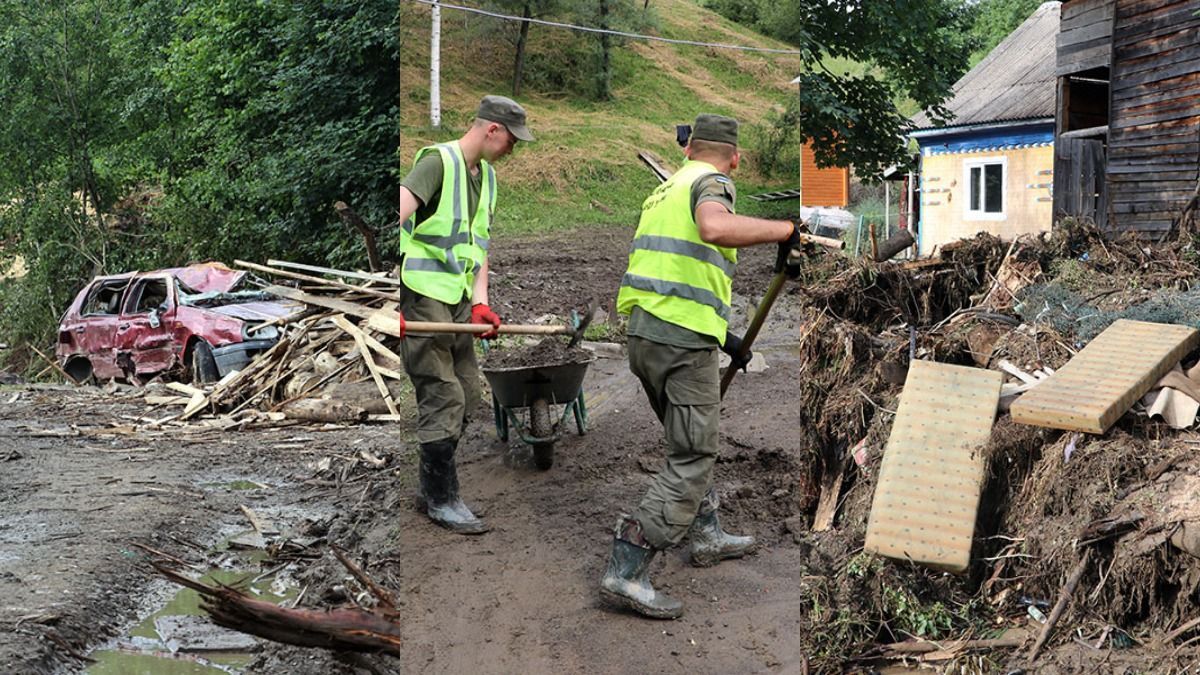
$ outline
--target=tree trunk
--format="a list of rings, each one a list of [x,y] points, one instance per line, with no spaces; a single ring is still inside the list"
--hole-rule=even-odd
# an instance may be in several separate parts
[[[600,33],[601,57],[600,74],[598,84],[598,100],[605,101],[611,99],[611,36],[606,33]],[[599,0],[600,27],[603,31],[608,29],[609,0]]]
[[[523,21],[521,25],[516,49],[512,90],[514,98],[520,96],[523,79],[523,74],[525,62],[525,52],[529,30],[531,23],[528,21]],[[530,2],[524,2],[523,18],[528,19],[532,18],[532,14]]]

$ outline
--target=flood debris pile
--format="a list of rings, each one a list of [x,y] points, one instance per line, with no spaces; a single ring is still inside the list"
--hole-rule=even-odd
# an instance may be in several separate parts
[[[166,384],[183,398],[147,397],[147,403],[184,405],[184,411],[172,417],[182,421],[207,415],[226,420],[264,419],[278,421],[288,419],[332,423],[395,419],[400,413],[395,402],[408,384],[399,353],[399,339],[367,324],[373,315],[381,326],[396,315],[398,280],[382,275],[303,266],[273,260],[274,268],[238,261],[238,265],[300,283],[293,287],[257,282],[273,295],[301,302],[308,310],[276,321],[280,336],[278,342],[243,369],[229,374],[207,389],[174,383]],[[325,277],[292,271],[297,267]]]
[[[986,235],[958,243],[933,260],[880,264],[832,258],[805,271],[805,319],[800,328],[802,371],[796,397],[808,446],[819,449],[810,481],[820,489],[812,523],[811,616],[815,629],[804,638],[808,655],[820,667],[836,668],[847,658],[1020,665],[1031,658],[1061,659],[1055,644],[1082,640],[1093,657],[1122,659],[1133,644],[1156,651],[1154,658],[1195,657],[1182,643],[1196,636],[1200,606],[1200,497],[1200,461],[1190,429],[1200,406],[1200,354],[1193,341],[1174,358],[1175,371],[1145,383],[1150,390],[1115,411],[1121,416],[1105,433],[1087,433],[1016,421],[1011,410],[1028,394],[1055,387],[1054,375],[1120,319],[1200,327],[1200,297],[1193,288],[1200,260],[1189,239],[1151,245],[1129,238],[1105,240],[1092,224],[1067,221],[1052,236],[1006,243]],[[1002,372],[1004,380],[989,441],[981,449],[984,465],[969,568],[960,576],[862,551],[883,461],[911,364],[916,359]],[[935,430],[957,423],[952,419],[920,419]],[[1110,383],[1102,372],[1093,389],[1103,392]],[[1113,378],[1127,364],[1112,363]],[[1087,407],[1086,395],[1073,407]]]

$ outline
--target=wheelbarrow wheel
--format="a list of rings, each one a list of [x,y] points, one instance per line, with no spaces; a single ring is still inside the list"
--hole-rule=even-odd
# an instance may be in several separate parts
[[[530,409],[530,430],[532,437],[541,439],[551,438],[553,434],[548,401],[542,399],[534,401]],[[554,442],[548,442],[532,443],[535,466],[540,470],[549,470],[553,465]]]

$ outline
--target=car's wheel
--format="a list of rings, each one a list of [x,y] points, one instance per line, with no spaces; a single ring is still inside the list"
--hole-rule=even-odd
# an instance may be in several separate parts
[[[94,375],[92,365],[88,359],[84,358],[76,358],[69,361],[63,368],[64,372],[78,385],[84,385],[95,384]]]
[[[188,364],[192,384],[205,384],[218,381],[220,377],[211,346],[205,341],[201,339],[195,341],[189,351]]]

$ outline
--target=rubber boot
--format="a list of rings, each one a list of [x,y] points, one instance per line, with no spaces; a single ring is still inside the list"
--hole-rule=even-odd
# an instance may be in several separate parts
[[[653,589],[648,577],[649,567],[657,552],[644,539],[640,522],[622,514],[615,527],[613,545],[607,568],[600,584],[600,593],[602,600],[614,605],[630,609],[646,617],[657,619],[678,619],[683,613],[682,603]]]
[[[697,515],[689,529],[690,547],[690,557],[692,565],[699,567],[713,566],[722,560],[741,557],[753,548],[756,542],[753,536],[738,536],[727,533],[721,527],[718,515],[719,499],[714,489],[710,489],[701,502]]]
[[[421,444],[419,475],[421,492],[424,498],[428,517],[439,525],[459,534],[480,534],[490,529],[469,510],[459,496],[459,485],[454,455],[457,444],[456,438],[441,441]]]

